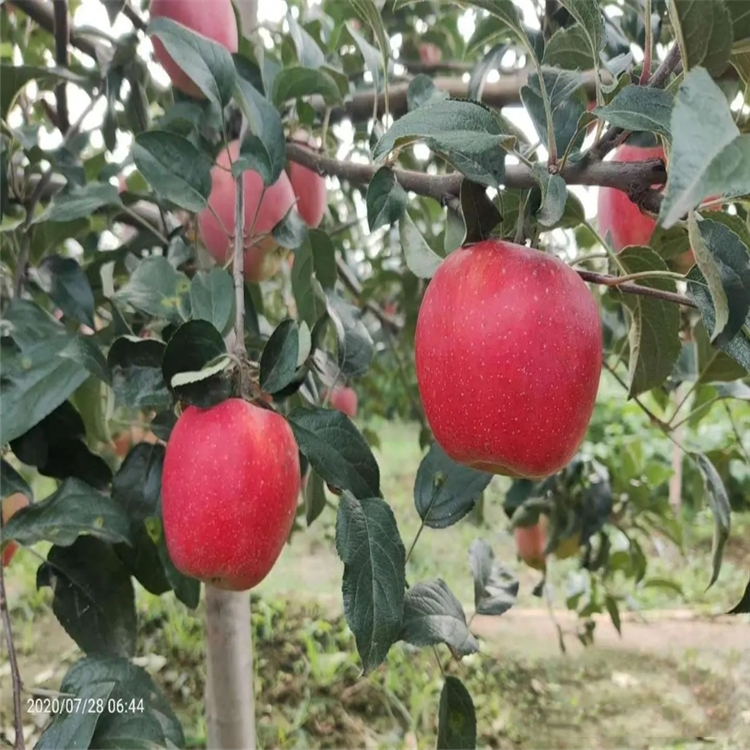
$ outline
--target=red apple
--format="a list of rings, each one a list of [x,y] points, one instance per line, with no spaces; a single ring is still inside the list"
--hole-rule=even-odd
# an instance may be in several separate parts
[[[418,316],[415,339],[416,376],[426,416],[437,441],[455,462],[495,474],[532,478],[546,477],[563,468],[572,458],[583,439],[592,414],[599,381],[602,357],[601,324],[596,302],[577,273],[557,258],[534,249],[492,239],[454,251],[443,261],[427,288]]]
[[[150,18],[166,17],[223,46],[231,53],[238,52],[238,30],[231,0],[156,0],[152,0],[150,7]],[[193,97],[205,99],[205,95],[171,57],[158,37],[152,37],[155,58],[164,68],[176,88]]]
[[[433,65],[438,63],[442,58],[442,51],[435,43],[425,42],[418,45],[418,51],[421,62],[426,65]]]
[[[17,511],[29,505],[29,499],[23,493],[13,493],[2,500],[2,518],[3,524],[6,524]],[[8,567],[18,548],[18,544],[14,541],[10,541],[3,549],[0,558],[2,567]]]
[[[297,202],[296,206],[299,213],[308,226],[314,228],[319,226],[325,213],[327,204],[327,196],[324,176],[293,161],[288,164],[288,174]],[[299,130],[292,135],[295,140],[311,143],[309,135],[304,130]]]
[[[334,387],[330,393],[329,402],[331,407],[340,411],[352,418],[356,417],[358,409],[358,399],[356,391],[349,387]]]
[[[518,557],[526,564],[531,567],[538,570],[544,570],[546,567],[546,559],[544,553],[546,542],[546,531],[541,519],[546,517],[542,516],[538,522],[532,526],[526,527],[516,527],[514,530],[514,538]]]
[[[165,538],[171,560],[181,572],[219,588],[238,591],[253,588],[265,578],[278,558],[292,528],[301,482],[298,449],[289,423],[276,412],[253,405],[241,399],[232,398],[206,410],[190,406],[180,416],[167,444],[162,480],[162,507]]]
[[[260,281],[268,278],[278,270],[279,260],[274,251],[278,247],[270,235],[251,242],[251,228],[254,236],[269,233],[284,217],[296,201],[289,178],[283,170],[277,181],[263,192],[263,180],[257,172],[249,170],[243,173],[245,208],[244,216],[246,237],[244,264],[245,277],[251,281]],[[237,140],[222,150],[212,171],[212,189],[208,203],[220,220],[218,220],[210,208],[206,208],[198,217],[201,236],[206,247],[213,257],[222,265],[231,259],[233,251],[233,232],[236,191],[235,182],[230,171],[230,161],[238,157],[240,146]]]

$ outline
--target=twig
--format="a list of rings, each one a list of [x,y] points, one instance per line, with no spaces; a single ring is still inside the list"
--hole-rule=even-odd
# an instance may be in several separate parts
[[[65,69],[69,68],[68,49],[70,37],[67,0],[53,0],[55,49],[55,61],[58,66]],[[68,107],[66,82],[62,80],[55,86],[55,92],[57,111],[57,123],[63,135],[67,133],[70,127]]]
[[[236,180],[236,199],[235,204],[233,276],[235,295],[235,339],[234,350],[242,362],[247,354],[245,343],[244,326],[245,315],[244,290],[244,173],[240,173]]]
[[[147,24],[138,14],[126,0],[122,10],[122,11],[128,20],[130,20],[134,27],[138,30],[145,31],[147,27]]]
[[[645,0],[644,19],[645,36],[644,49],[644,56],[643,67],[640,78],[639,84],[643,86],[647,85],[649,80],[651,64],[652,48],[653,44],[652,39],[652,21],[651,17],[652,13],[651,0]]]
[[[339,277],[346,288],[359,299],[362,295],[362,287],[358,280],[344,260],[338,256],[336,261]],[[380,321],[383,326],[396,333],[400,331],[402,327],[398,320],[388,314],[373,301],[369,300],[364,303],[365,308],[374,314]]]
[[[0,617],[2,621],[8,653],[12,685],[15,739],[14,744],[15,750],[24,750],[25,746],[23,731],[23,719],[21,697],[23,688],[18,665],[17,655],[13,641],[5,587],[3,567],[0,563]]]
[[[650,410],[637,396],[633,396],[634,401],[648,417],[652,423],[659,427],[669,438],[670,436],[670,427]],[[630,390],[628,386],[615,370],[605,361],[603,361],[603,366],[616,380],[624,389],[628,391]]]
[[[651,297],[692,308],[697,308],[696,304],[689,298],[681,294],[635,284],[630,282],[619,284],[612,283],[617,281],[618,277],[612,276],[581,270],[577,270],[578,275],[585,281],[592,283],[608,286],[614,290],[624,293]]]

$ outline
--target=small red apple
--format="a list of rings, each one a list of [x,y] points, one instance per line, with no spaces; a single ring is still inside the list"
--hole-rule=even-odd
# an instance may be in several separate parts
[[[261,582],[272,569],[289,535],[294,519],[301,482],[298,448],[289,424],[276,412],[253,405],[241,399],[231,398],[208,410],[190,406],[180,416],[168,440],[162,478],[162,508],[165,539],[172,562],[182,572],[221,589],[246,591]]]
[[[19,510],[29,505],[29,499],[23,493],[13,493],[2,500],[2,516],[3,524],[7,523],[14,514]],[[18,548],[18,544],[14,541],[11,541],[2,549],[1,560],[2,567],[8,567]]]
[[[531,567],[538,570],[544,570],[546,567],[546,559],[544,553],[546,542],[546,537],[545,528],[540,517],[540,521],[533,525],[528,527],[516,527],[514,530],[514,538],[518,557],[526,564]]]
[[[238,33],[236,20],[231,0],[213,0],[209,2],[197,0],[152,0],[149,9],[151,18],[166,17],[223,46],[232,54],[238,51]],[[154,53],[156,59],[164,68],[176,88],[196,98],[205,99],[205,95],[171,57],[158,37],[152,37]]]
[[[555,257],[530,248],[492,239],[454,251],[443,261],[428,286],[418,316],[415,339],[415,357],[417,381],[426,417],[438,443],[455,462],[495,474],[532,478],[549,477],[569,463],[582,441],[594,408],[602,361],[602,331],[598,308],[591,293],[576,272]]]
[[[418,45],[418,51],[421,62],[426,65],[433,65],[438,63],[442,58],[442,51],[435,43],[425,42]]]
[[[329,402],[331,407],[340,411],[352,418],[356,417],[358,409],[358,399],[356,391],[349,387],[334,387],[330,393]]]
[[[325,213],[327,205],[327,193],[324,177],[313,170],[307,168],[295,162],[290,162],[288,166],[288,176],[297,201],[296,206],[298,212],[307,225],[312,228],[318,227]],[[309,134],[302,130],[297,130],[292,137],[296,140],[312,144]]]

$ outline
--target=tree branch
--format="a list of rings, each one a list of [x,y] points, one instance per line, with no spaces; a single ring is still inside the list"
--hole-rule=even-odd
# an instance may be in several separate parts
[[[55,45],[55,59],[57,66],[67,69],[69,67],[68,50],[70,35],[67,0],[53,0],[54,29]],[[63,135],[66,135],[70,127],[68,107],[66,82],[63,80],[58,83],[55,88],[57,123]]]
[[[23,718],[21,698],[22,685],[15,646],[13,640],[5,587],[3,567],[0,563],[0,617],[5,635],[11,676],[15,735],[14,744],[15,750],[24,750],[25,746],[23,731]]]
[[[140,31],[145,31],[147,27],[146,22],[138,14],[126,0],[122,10],[127,19],[130,20],[134,27],[135,28]]]
[[[608,286],[614,291],[618,291],[624,293],[651,297],[692,308],[697,308],[696,304],[689,298],[683,295],[654,288],[640,285],[630,282],[619,283],[618,277],[614,276],[581,270],[577,270],[578,275],[585,281],[596,284]]]

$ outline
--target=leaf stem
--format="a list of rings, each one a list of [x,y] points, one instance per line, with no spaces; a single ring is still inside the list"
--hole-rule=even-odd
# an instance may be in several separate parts
[[[244,174],[240,173],[236,179],[235,219],[234,224],[234,253],[232,270],[235,295],[235,333],[234,352],[242,361],[247,353],[245,343],[244,329],[245,315],[244,292]]]

